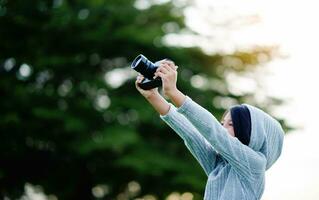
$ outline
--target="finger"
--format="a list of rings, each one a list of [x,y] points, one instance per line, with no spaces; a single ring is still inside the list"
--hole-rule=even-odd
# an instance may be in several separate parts
[[[138,88],[138,81],[136,79],[135,84],[136,88]]]
[[[171,67],[167,65],[163,65],[163,68],[167,70],[169,73],[166,73],[172,75],[176,73],[177,73],[177,71],[174,65],[174,69]]]
[[[143,77],[144,76],[140,74],[135,78],[138,79],[142,79]]]
[[[143,78],[139,78],[138,81],[138,83],[140,83],[145,79]]]
[[[176,70],[177,68],[173,61],[167,61],[163,63],[166,64],[171,68],[171,69]]]
[[[135,82],[135,84],[140,83],[140,80],[137,79]]]
[[[169,72],[169,69],[165,67],[165,64],[161,64],[160,68],[159,66],[158,69],[157,68],[156,72],[161,72],[165,74]]]
[[[175,66],[174,69],[167,64],[163,64],[163,66],[161,66],[169,72],[172,72],[174,70],[175,72]]]
[[[158,75],[160,74],[165,75],[166,75],[168,74],[161,71],[158,71],[154,73],[153,79],[156,79],[158,77],[162,77]]]
[[[174,61],[173,61],[169,59],[164,59],[163,62],[166,63],[170,64],[171,65],[175,65]]]
[[[158,76],[159,78],[158,73],[159,72],[155,72],[154,75],[153,79],[156,79]]]
[[[153,79],[156,79],[158,76],[157,72],[155,72],[154,75]]]
[[[135,84],[136,88],[140,90],[141,89],[139,85],[141,81],[137,81],[136,79]]]
[[[164,61],[170,64],[175,65],[174,61],[170,60],[172,59],[167,58],[165,59],[164,60]]]
[[[166,76],[167,75],[163,73],[159,71],[160,72],[156,72],[157,77],[165,78]]]
[[[156,66],[160,66],[163,61],[165,61],[165,59],[161,59],[163,60],[160,60],[156,62],[155,63]]]
[[[138,76],[137,75],[136,81],[138,81],[138,82],[142,80],[142,77]]]

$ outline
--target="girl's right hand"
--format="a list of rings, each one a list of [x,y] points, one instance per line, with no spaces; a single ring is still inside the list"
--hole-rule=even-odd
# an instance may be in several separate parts
[[[144,78],[144,76],[143,75],[139,73],[135,82],[135,85],[137,89],[145,98],[149,98],[155,95],[159,95],[158,88],[154,88],[149,90],[144,90],[138,86],[138,83],[141,83]]]

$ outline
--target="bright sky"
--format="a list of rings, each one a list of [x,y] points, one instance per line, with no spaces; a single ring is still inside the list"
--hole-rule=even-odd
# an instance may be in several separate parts
[[[275,112],[277,116],[282,116],[293,126],[304,127],[286,136],[282,155],[276,164],[267,172],[265,193],[262,200],[310,200],[319,199],[319,151],[317,143],[319,136],[317,129],[319,93],[318,94],[319,80],[318,59],[319,33],[318,18],[319,20],[318,2],[309,0],[298,0],[294,1],[284,0],[268,0],[263,2],[255,0],[226,0],[222,1],[210,0],[197,0],[197,8],[191,8],[187,10],[188,18],[188,24],[193,27],[199,32],[206,35],[213,35],[210,43],[204,42],[202,43],[209,52],[221,51],[230,52],[236,48],[247,47],[256,44],[278,44],[284,54],[288,55],[287,59],[275,59],[264,68],[265,76],[263,80],[266,92],[272,95],[286,99],[291,99],[286,104]],[[231,25],[231,31],[227,32],[215,25],[233,21],[233,19],[240,19]],[[242,19],[234,16],[239,14],[247,17]],[[196,9],[200,8],[200,12]]]
[[[319,95],[318,91],[319,83],[318,63],[319,55],[318,49],[319,45],[319,30],[318,21],[319,17],[318,6],[315,0],[269,0],[265,1],[251,0],[194,0],[196,7],[192,7],[186,10],[188,24],[203,35],[207,36],[206,39],[192,38],[186,34],[182,37],[173,34],[166,38],[166,41],[172,44],[184,44],[185,46],[199,44],[206,48],[206,52],[231,52],[237,48],[245,48],[257,44],[278,44],[284,54],[289,55],[287,59],[282,60],[276,59],[263,68],[264,76],[260,79],[264,84],[265,92],[275,96],[290,100],[274,113],[278,116],[284,117],[292,126],[303,127],[286,136],[282,155],[275,165],[266,173],[266,188],[262,200],[312,200],[319,199],[319,150],[318,146],[319,136],[317,129]],[[126,78],[132,76],[121,71],[116,71],[105,77],[107,82],[116,82],[115,88],[123,83],[122,79],[113,79],[124,73]],[[32,199],[46,199],[42,196],[36,198],[27,184],[25,193]],[[230,23],[230,31],[226,31],[224,25]],[[139,6],[145,6],[146,1],[137,1],[142,2]],[[175,2],[183,3],[183,0],[179,0]],[[167,0],[157,0],[163,3]],[[244,16],[243,19],[237,15]]]

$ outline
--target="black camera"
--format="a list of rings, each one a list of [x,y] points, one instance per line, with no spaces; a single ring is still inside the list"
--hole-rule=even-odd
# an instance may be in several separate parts
[[[162,81],[160,77],[153,79],[155,73],[158,67],[159,62],[156,62],[154,63],[148,60],[144,55],[140,54],[134,60],[131,65],[131,68],[140,73],[144,76],[144,78],[141,83],[138,83],[138,86],[143,89],[146,90],[150,90],[150,89],[158,87],[162,85]]]

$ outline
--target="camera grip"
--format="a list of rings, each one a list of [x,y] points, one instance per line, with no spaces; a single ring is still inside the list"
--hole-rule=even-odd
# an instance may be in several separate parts
[[[155,78],[157,79],[152,79],[152,80],[145,78],[143,79],[141,83],[138,83],[138,86],[144,90],[148,90],[158,87],[162,85],[162,81],[160,77]]]

